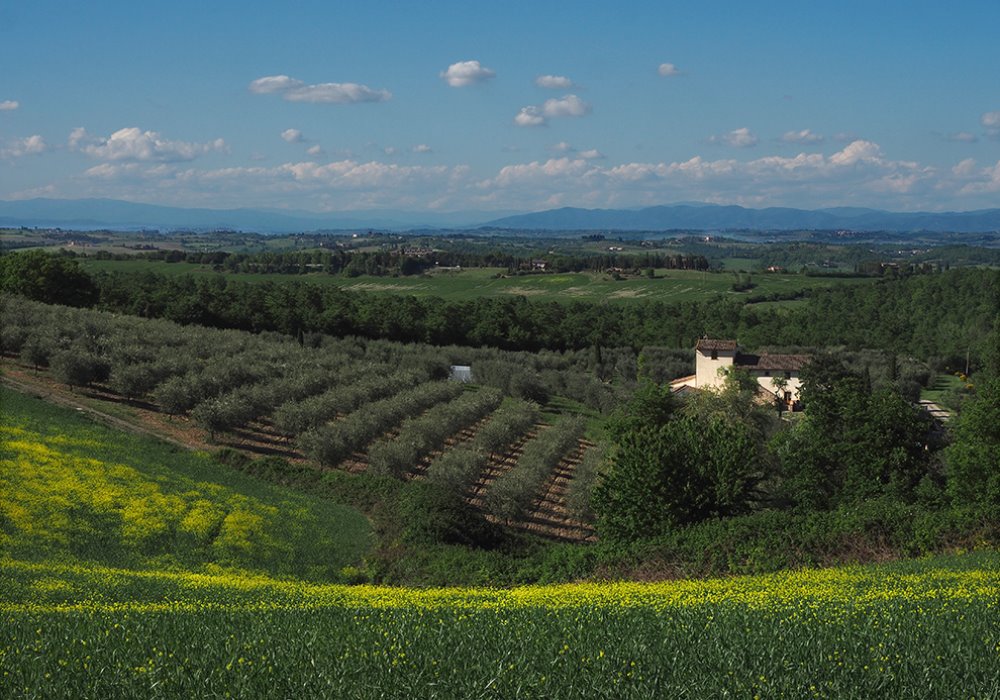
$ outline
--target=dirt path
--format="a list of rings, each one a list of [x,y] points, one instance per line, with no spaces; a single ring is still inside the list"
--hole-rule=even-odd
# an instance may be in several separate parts
[[[85,403],[72,393],[55,390],[42,381],[31,381],[5,374],[0,379],[0,383],[16,391],[45,400],[53,404],[73,409],[86,415],[96,421],[114,428],[141,435],[151,436],[187,450],[197,450],[201,448],[157,431],[141,423],[124,419],[99,410]]]

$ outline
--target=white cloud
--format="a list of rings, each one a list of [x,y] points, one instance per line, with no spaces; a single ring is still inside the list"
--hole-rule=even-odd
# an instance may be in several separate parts
[[[563,90],[573,88],[576,84],[569,78],[564,76],[548,75],[541,75],[535,78],[535,86],[548,89],[558,89]]]
[[[658,74],[663,77],[674,77],[681,74],[675,64],[671,63],[661,63],[657,70]]]
[[[289,143],[300,143],[304,141],[304,135],[299,129],[290,128],[281,132],[281,138]]]
[[[383,152],[387,155],[391,156],[396,154],[397,150],[396,148],[391,146],[388,146],[383,148]]]
[[[428,154],[433,152],[433,149],[429,145],[425,144],[419,144],[412,147],[412,152],[419,154]]]
[[[323,155],[324,151],[322,147],[318,144],[314,144],[307,149],[307,154],[314,156]]]
[[[313,85],[308,85],[286,91],[282,96],[286,101],[316,103],[331,103],[344,104],[370,102],[382,102],[391,99],[391,93],[385,89],[375,90],[364,85],[353,83],[324,83]]]
[[[542,113],[546,118],[570,116],[583,116],[590,113],[592,107],[574,94],[570,94],[560,98],[552,98],[545,101],[542,107]]]
[[[952,168],[952,173],[958,177],[969,177],[976,173],[976,161],[972,158],[966,158],[961,161]]]
[[[7,100],[0,102],[0,111],[10,111],[17,110],[20,106],[19,102],[15,100]]]
[[[957,132],[955,133],[944,135],[945,140],[954,142],[965,143],[974,143],[978,141],[978,137],[972,133],[966,132]]]
[[[824,137],[811,131],[810,129],[806,129],[799,131],[788,131],[780,138],[784,143],[804,144],[815,144],[824,142]]]
[[[260,77],[249,84],[249,91],[256,94],[280,94],[284,100],[294,102],[350,104],[365,102],[381,102],[391,99],[391,93],[386,90],[375,90],[365,85],[354,83],[333,83],[307,84],[300,80],[284,75]]]
[[[968,174],[970,177],[971,181],[961,187],[959,194],[966,195],[989,194],[1000,192],[1000,160],[994,165],[975,171],[974,166],[974,162],[970,165]],[[955,168],[962,166],[967,161],[964,161]]]
[[[514,119],[516,125],[524,127],[546,125],[549,118],[574,116],[575,117],[587,115],[591,112],[591,106],[573,93],[559,98],[552,98],[545,101],[542,106],[527,106],[522,108]]]
[[[576,158],[587,160],[595,160],[604,159],[606,156],[597,149],[591,149],[580,151],[569,143],[565,141],[561,141],[549,147],[550,151],[563,154],[574,154]]]
[[[256,79],[250,83],[249,89],[252,93],[261,94],[279,93],[303,86],[303,82],[285,75],[278,75],[276,76],[268,76]]]
[[[110,161],[147,161],[166,162],[189,161],[201,155],[211,152],[223,152],[228,150],[224,140],[220,138],[206,143],[197,143],[165,140],[159,133],[151,131],[143,131],[137,127],[129,127],[118,130],[106,138],[90,136],[83,128],[74,128],[69,137],[70,150],[78,150],[94,158]]]
[[[440,76],[452,87],[464,87],[484,82],[495,77],[496,72],[481,65],[478,59],[451,64],[446,70],[441,72]]]
[[[1000,138],[1000,111],[990,111],[982,114],[980,120],[982,125],[986,131],[987,135],[993,138]]]
[[[527,106],[522,108],[514,118],[514,123],[518,126],[522,127],[545,126],[546,120],[537,106]]]
[[[738,148],[754,147],[758,142],[758,138],[749,128],[743,127],[729,132],[726,134],[713,136],[708,139],[709,143],[726,145]]]
[[[0,147],[0,158],[5,159],[17,158],[29,155],[35,155],[40,154],[50,149],[42,136],[37,134],[22,138],[15,139]]]
[[[833,165],[844,166],[851,166],[860,162],[865,163],[880,163],[882,154],[880,147],[876,144],[872,142],[864,140],[855,140],[840,151],[830,156],[829,160]]]

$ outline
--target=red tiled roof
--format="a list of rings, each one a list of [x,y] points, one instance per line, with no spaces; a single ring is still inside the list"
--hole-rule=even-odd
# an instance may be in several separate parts
[[[697,342],[695,350],[705,350],[734,351],[737,347],[737,340],[731,340],[700,338]]]
[[[758,355],[738,353],[734,361],[735,366],[764,371],[799,371],[812,359],[809,355],[799,354],[764,354]]]

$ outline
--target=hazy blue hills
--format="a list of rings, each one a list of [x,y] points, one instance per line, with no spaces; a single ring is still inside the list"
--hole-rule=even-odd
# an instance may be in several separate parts
[[[867,231],[886,231],[985,232],[1000,231],[1000,208],[966,212],[923,212],[899,213],[870,209],[845,207],[815,210],[780,208],[751,209],[733,205],[727,206],[682,204],[671,206],[656,206],[633,210],[564,208],[506,217],[489,222],[488,226],[500,228],[550,230],[662,230],[679,229],[702,230],[743,229],[772,230],[820,229],[832,230],[843,229]]]
[[[187,229],[200,231],[224,229],[271,233],[310,231],[317,230],[399,229],[477,225],[490,216],[479,212],[450,212],[352,211],[325,213],[242,208],[235,209],[183,208],[105,199],[85,199],[71,200],[38,198],[18,201],[0,201],[0,226],[53,227],[71,229],[153,229],[170,230]]]
[[[279,233],[324,230],[443,228],[488,228],[559,231],[588,230],[654,231],[671,230],[798,230],[913,231],[975,233],[1000,231],[1000,209],[959,212],[895,212],[849,207],[808,210],[775,207],[759,209],[692,203],[634,209],[599,209],[565,208],[497,217],[497,212],[459,212],[349,211],[325,213],[260,209],[182,208],[105,199],[32,199],[16,201],[0,201],[0,226],[56,227],[70,229],[110,229],[211,230],[224,229]]]

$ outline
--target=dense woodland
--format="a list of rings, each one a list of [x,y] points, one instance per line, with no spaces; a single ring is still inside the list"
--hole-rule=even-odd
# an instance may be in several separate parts
[[[813,292],[795,308],[761,309],[720,299],[690,304],[639,303],[626,306],[536,303],[523,298],[452,301],[356,293],[299,282],[254,282],[134,273],[86,275],[72,259],[29,252],[0,259],[4,303],[0,350],[72,387],[95,387],[191,420],[213,437],[263,431],[307,458],[310,467],[223,451],[219,457],[233,468],[360,507],[377,520],[381,547],[369,575],[380,580],[448,581],[450,576],[513,581],[586,576],[597,568],[627,569],[642,561],[678,561],[695,571],[758,570],[845,557],[883,547],[900,554],[939,550],[949,543],[996,540],[1000,492],[1000,271],[970,268],[887,278],[869,286],[842,286]],[[815,357],[804,375],[804,413],[789,421],[754,400],[753,383],[735,373],[724,390],[678,401],[661,383],[691,370],[690,344],[702,334],[738,338],[748,348],[791,346],[810,349]],[[599,545],[542,545],[508,528],[531,520],[545,483],[568,464],[574,465],[564,501],[581,524],[597,530]],[[961,371],[965,385],[960,414],[944,429],[912,403],[939,371]],[[450,363],[474,366],[476,385],[468,388],[445,380]],[[555,405],[569,396],[597,422],[586,423]]]
[[[791,308],[762,307],[722,298],[701,302],[671,303],[655,301],[618,306],[581,302],[536,302],[520,297],[448,301],[439,298],[373,294],[304,283],[167,276],[146,272],[86,275],[72,259],[29,253],[7,256],[0,263],[1,289],[41,301],[87,306],[149,318],[162,318],[182,323],[260,332],[274,331],[299,337],[309,333],[445,345],[482,346],[525,351],[654,346],[689,348],[702,336],[737,338],[746,347],[780,346],[874,348],[926,360],[939,369],[966,370],[976,367],[986,350],[985,340],[1000,307],[1000,270],[967,268],[883,278],[872,285],[831,287],[810,292],[805,304]]]

